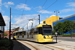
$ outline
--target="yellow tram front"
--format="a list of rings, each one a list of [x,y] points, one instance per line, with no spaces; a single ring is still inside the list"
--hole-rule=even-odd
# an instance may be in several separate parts
[[[52,31],[52,26],[50,25],[43,24],[36,27],[36,29],[37,31],[33,33],[37,33],[35,37],[37,38],[35,38],[37,42],[53,42],[53,38]]]

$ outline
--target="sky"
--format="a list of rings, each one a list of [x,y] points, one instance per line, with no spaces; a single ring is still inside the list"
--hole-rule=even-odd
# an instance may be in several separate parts
[[[56,13],[54,13],[54,11],[57,12],[55,11],[59,12],[58,15],[60,18],[64,18],[69,16],[75,14],[74,11],[75,13],[75,0],[0,0],[0,12],[1,12],[6,24],[5,29],[6,30],[10,29],[9,28],[10,14],[10,6],[11,8],[11,25],[12,23],[11,27],[13,28],[18,27],[24,28],[24,30],[27,30],[27,23],[28,25],[28,29],[31,29],[31,26],[33,22],[33,27],[37,26],[38,24],[39,26],[39,22],[38,18],[39,18],[38,14],[40,14],[40,23],[42,23],[42,21],[48,18],[53,15],[56,15]],[[29,19],[33,19],[31,18],[35,19],[32,21],[27,20]]]

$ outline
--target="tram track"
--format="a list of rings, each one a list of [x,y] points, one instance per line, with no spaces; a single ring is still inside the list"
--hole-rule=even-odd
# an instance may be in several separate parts
[[[44,45],[44,44],[42,45],[50,47],[55,48],[54,50],[58,49],[59,50],[63,50],[65,49],[61,48],[49,45]]]
[[[52,50],[65,50],[65,49],[58,47],[57,47],[50,45],[44,44],[40,44],[32,42],[26,41],[20,41],[27,44],[34,48],[36,50],[41,50],[40,47],[41,45],[44,49],[45,48]],[[33,44],[33,45],[32,46],[32,44]],[[37,46],[38,46],[38,47],[37,48]]]
[[[36,50],[40,50],[40,49],[24,41],[21,41],[17,40],[20,42],[24,44],[25,43],[30,46],[34,48]]]

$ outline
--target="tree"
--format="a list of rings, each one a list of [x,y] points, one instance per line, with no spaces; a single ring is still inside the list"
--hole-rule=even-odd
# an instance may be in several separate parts
[[[55,26],[54,24],[54,28],[55,32],[62,33],[63,33],[63,23],[61,22],[58,23],[57,22]]]
[[[4,32],[4,36],[7,36],[9,34],[5,33]]]
[[[54,30],[58,32],[59,33],[65,33],[69,31],[71,34],[71,30],[73,34],[73,30],[75,30],[75,21],[71,21],[67,20],[67,21],[56,23],[56,25],[54,25]]]

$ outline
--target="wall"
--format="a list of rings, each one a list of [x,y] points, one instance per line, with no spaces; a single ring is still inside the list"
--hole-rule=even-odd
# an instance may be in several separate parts
[[[69,16],[58,21],[54,22],[53,23],[53,27],[56,23],[60,22],[63,22],[68,20],[71,21],[75,21],[75,15],[70,15],[72,16]],[[68,32],[64,34],[69,34],[69,32]],[[75,31],[73,31],[74,32],[75,34]]]
[[[53,28],[53,22],[57,21],[58,19],[59,21],[59,16],[52,16],[48,18],[44,20],[43,21],[43,25],[45,20],[45,24],[50,24]]]
[[[8,34],[7,36],[3,36],[9,38],[9,31],[7,31],[3,32]],[[13,35],[13,31],[11,31],[11,35],[12,33],[11,38]]]

